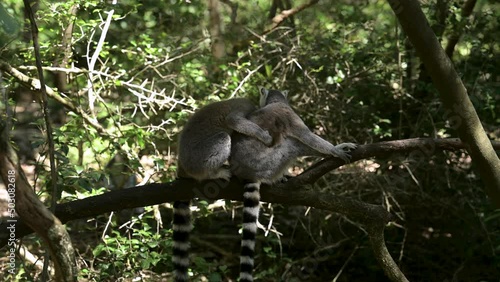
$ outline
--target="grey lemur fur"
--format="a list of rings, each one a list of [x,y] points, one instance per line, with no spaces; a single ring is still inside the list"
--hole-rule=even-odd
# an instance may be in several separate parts
[[[356,145],[352,143],[345,143],[335,146],[310,131],[299,116],[294,112],[288,104],[286,91],[268,90],[264,88],[260,88],[262,108],[248,115],[248,119],[267,131],[273,136],[273,146],[269,147],[254,139],[240,134],[234,134],[232,142],[230,161],[229,161],[232,174],[246,181],[244,196],[243,223],[243,235],[241,244],[240,269],[240,282],[253,282],[253,275],[255,239],[257,231],[257,223],[260,205],[260,183],[270,184],[282,178],[286,170],[297,157],[315,155],[321,156],[328,155],[338,157],[349,163],[350,155],[345,150],[355,149]]]
[[[189,120],[180,134],[178,152],[178,177],[194,178],[199,181],[204,180],[221,178],[229,181],[231,174],[228,168],[223,168],[224,163],[228,160],[231,150],[231,136],[233,132],[237,132],[267,146],[272,145],[272,138],[268,132],[246,118],[249,113],[253,112],[256,108],[250,100],[242,98],[236,98],[210,104],[197,111]],[[173,249],[174,281],[179,282],[188,280],[189,252],[189,234],[191,229],[189,201],[175,201],[174,206],[173,231]]]

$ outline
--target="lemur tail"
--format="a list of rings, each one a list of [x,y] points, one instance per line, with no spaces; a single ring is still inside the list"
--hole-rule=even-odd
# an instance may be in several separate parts
[[[174,269],[174,282],[183,282],[188,281],[189,253],[190,244],[189,243],[189,235],[192,228],[191,222],[190,203],[189,201],[175,201],[173,211],[173,254],[172,258]]]
[[[254,255],[255,241],[257,230],[257,222],[259,214],[260,204],[260,182],[249,183],[244,186],[244,190],[243,227],[241,247],[240,266],[240,282],[252,282],[253,280]]]

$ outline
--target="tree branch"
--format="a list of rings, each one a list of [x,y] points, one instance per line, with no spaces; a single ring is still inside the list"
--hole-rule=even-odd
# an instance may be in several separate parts
[[[320,1],[318,0],[311,0],[307,3],[305,3],[295,8],[284,10],[280,13],[272,18],[272,20],[273,24],[263,31],[262,35],[265,35],[269,33],[278,27],[283,21],[292,16],[314,5]]]
[[[231,25],[235,25],[236,23],[237,13],[238,7],[238,3],[233,2],[229,0],[219,0],[223,3],[227,5],[231,8],[231,15],[230,17],[231,21]]]
[[[114,135],[106,131],[96,120],[91,117],[86,113],[81,108],[74,105],[74,104],[60,96],[57,92],[48,86],[45,85],[46,92],[48,96],[52,98],[62,105],[68,109],[77,113],[81,115],[84,120],[90,125],[96,129],[96,131],[102,135],[109,136],[113,137]],[[11,66],[7,63],[0,60],[0,69],[4,71],[19,81],[33,89],[40,89],[41,85],[40,81],[38,79],[32,78],[24,74]]]
[[[452,32],[452,35],[449,37],[448,42],[445,48],[445,52],[450,59],[452,58],[456,45],[460,39],[461,35],[462,32],[463,34],[464,29],[464,25],[463,23],[467,21],[471,14],[476,4],[477,0],[466,0],[461,9],[461,15],[462,17],[458,27],[455,27]]]
[[[388,222],[395,218],[381,206],[365,203],[346,197],[337,196],[327,193],[320,193],[310,189],[310,184],[329,171],[342,165],[342,161],[335,158],[329,158],[318,163],[299,176],[291,179],[284,184],[276,185],[272,187],[264,186],[261,191],[261,201],[290,205],[302,205],[330,211],[342,214],[368,227],[369,236],[376,257],[386,273],[393,281],[406,281],[387,250],[383,237],[383,229]],[[105,194],[71,202],[57,205],[55,215],[64,223],[72,220],[93,217],[106,213],[119,210],[147,206],[179,200],[188,200],[195,197],[208,200],[225,199],[241,201],[243,193],[243,183],[235,179],[230,182],[219,180],[206,181],[199,183],[189,179],[180,179],[169,183],[161,184],[150,184],[127,189],[112,191]],[[367,145],[363,145],[353,152],[353,161],[374,157],[386,157],[392,154],[403,154],[408,153],[413,157],[427,158],[441,150],[456,150],[465,148],[464,144],[457,139],[444,139],[416,138],[406,140],[390,141]],[[9,235],[6,228],[8,224],[0,224],[0,247],[8,243]],[[16,237],[20,238],[32,232],[30,228],[19,221],[16,230]],[[495,148],[500,149],[500,142],[492,142]]]
[[[71,220],[93,217],[106,213],[119,210],[147,206],[180,200],[188,200],[196,197],[209,200],[224,199],[243,201],[243,183],[235,179],[229,182],[220,180],[206,181],[199,183],[190,179],[179,179],[170,183],[158,184],[151,184],[125,189],[112,191],[104,194],[57,205],[56,214],[63,224]],[[383,207],[364,203],[353,199],[310,191],[305,187],[301,190],[297,189],[291,197],[288,183],[271,187],[263,186],[261,197],[262,201],[291,205],[304,205],[349,215],[350,218],[361,223],[369,223],[373,221],[381,221],[388,222],[392,217]],[[21,223],[16,227],[16,236],[20,238],[32,232],[32,231]],[[0,247],[6,244],[8,237],[4,224],[0,224]]]
[[[408,139],[392,141],[388,141],[371,144],[363,145],[357,148],[351,155],[351,162],[372,157],[381,158],[389,157],[394,154],[402,154],[409,153],[412,157],[420,159],[426,159],[433,155],[438,151],[446,150],[449,151],[455,151],[461,149],[465,149],[465,144],[461,142],[458,138],[441,139],[423,138]],[[320,177],[334,169],[338,168],[344,164],[342,160],[335,158],[327,158],[315,164],[300,175],[289,180],[291,187],[306,185],[314,183]],[[500,149],[500,141],[492,142],[496,148]]]
[[[451,61],[444,51],[429,25],[419,5],[417,0],[389,0],[391,7],[394,11],[403,29],[412,43],[425,66],[437,89],[446,111],[445,115],[453,128],[457,130],[460,138],[466,144],[466,148],[473,160],[477,165],[477,169],[485,184],[485,190],[494,205],[500,208],[500,160],[495,152],[489,139],[483,128],[480,120],[468,95],[467,90],[457,73]]]
[[[11,218],[4,225],[2,231],[7,233],[6,241],[14,239],[11,243],[20,238],[17,232],[18,225],[22,229],[31,233],[32,228],[42,239],[46,245],[54,262],[56,273],[56,281],[75,281],[78,273],[74,251],[69,235],[64,227],[57,217],[47,209],[34,192],[18,163],[16,154],[8,142],[8,136],[6,136],[5,124],[0,121],[0,132],[2,132],[0,138],[0,176],[7,189],[9,196],[9,203],[15,205],[15,209],[23,221]],[[15,238],[10,238],[12,227],[15,233]],[[16,249],[15,245],[10,248]],[[12,215],[14,211],[10,211]]]
[[[69,17],[69,22],[67,27],[63,30],[59,57],[58,55],[53,63],[54,67],[66,68],[68,65],[72,56],[72,38],[74,26],[74,23],[76,19],[76,15],[80,4],[73,4],[70,9],[68,13]],[[55,80],[56,88],[61,92],[65,92],[67,89],[67,74],[64,72],[55,72]]]
[[[114,14],[114,9],[112,9],[107,13],[108,15],[105,22],[102,28],[100,37],[93,54],[91,57],[89,55],[90,51],[90,45],[94,42],[92,39],[95,30],[94,30],[90,39],[87,46],[87,60],[89,72],[89,77],[87,81],[88,97],[89,109],[93,116],[95,116],[94,103],[98,96],[94,92],[92,83],[93,81],[93,73],[95,65],[104,45],[104,42],[111,22]],[[117,0],[113,0],[111,4],[116,5]],[[90,57],[90,60],[88,59]]]
[[[393,259],[388,250],[385,243],[384,234],[384,226],[372,224],[372,225],[368,227],[367,231],[369,235],[371,245],[377,260],[382,267],[385,273],[391,281],[407,282],[408,280],[403,273],[399,268]]]

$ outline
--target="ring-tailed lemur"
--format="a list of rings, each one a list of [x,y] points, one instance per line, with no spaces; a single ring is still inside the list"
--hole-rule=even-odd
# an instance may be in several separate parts
[[[209,179],[221,179],[229,180],[231,176],[230,171],[222,166],[228,160],[231,148],[231,135],[234,131],[254,139],[269,147],[272,143],[272,138],[269,133],[250,121],[246,117],[249,113],[253,112],[256,108],[251,101],[243,98],[237,98],[210,104],[202,108],[191,117],[180,134],[178,152],[178,177],[184,177],[193,178],[199,181]],[[189,234],[192,228],[191,226],[190,201],[176,201],[174,205],[173,218],[173,251],[174,281],[179,282],[188,280],[189,252]]]
[[[253,282],[253,277],[255,238],[257,231],[257,223],[260,205],[260,183],[270,184],[282,178],[286,170],[297,157],[315,155],[332,155],[340,158],[346,162],[350,159],[349,153],[345,151],[355,149],[356,145],[352,143],[345,143],[335,146],[310,131],[301,119],[290,107],[287,100],[287,92],[260,88],[262,108],[248,115],[248,119],[269,132],[273,138],[273,146],[269,147],[253,139],[240,134],[233,134],[230,161],[229,161],[232,174],[248,182],[244,188],[243,231],[241,246],[240,267],[240,282]]]

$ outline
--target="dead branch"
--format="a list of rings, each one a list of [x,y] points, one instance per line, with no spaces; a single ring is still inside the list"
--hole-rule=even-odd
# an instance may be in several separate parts
[[[69,22],[67,26],[63,31],[59,56],[55,59],[53,63],[54,67],[60,67],[67,68],[73,53],[72,50],[72,38],[74,26],[74,23],[76,19],[76,14],[78,10],[79,6],[78,4],[73,4],[70,9],[68,13],[70,17]],[[56,88],[61,92],[65,92],[67,89],[67,74],[63,72],[55,72],[55,80]]]
[[[311,0],[307,3],[305,3],[295,8],[284,10],[280,13],[272,18],[272,25],[265,29],[262,35],[265,35],[269,33],[278,27],[283,21],[292,16],[314,5],[320,1],[318,0]]]

